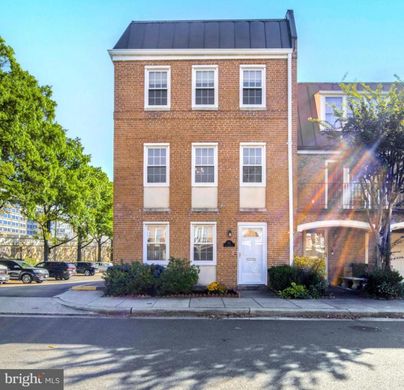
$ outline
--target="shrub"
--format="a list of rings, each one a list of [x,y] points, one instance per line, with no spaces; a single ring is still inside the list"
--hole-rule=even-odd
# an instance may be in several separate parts
[[[325,277],[326,271],[326,265],[325,260],[324,258],[320,258],[314,257],[315,258],[304,256],[296,256],[294,259],[294,265],[295,267],[305,269],[312,270],[318,274],[324,277]]]
[[[397,271],[389,270],[376,269],[368,274],[368,278],[365,289],[370,295],[382,298],[396,298],[403,295],[403,285],[402,283],[403,279],[401,275]]]
[[[160,295],[185,294],[192,292],[193,287],[195,286],[198,280],[199,268],[194,265],[190,265],[189,261],[185,259],[170,258],[167,268],[162,272],[157,280],[157,290]]]
[[[224,294],[228,291],[227,290],[226,286],[216,281],[215,281],[211,283],[207,286],[207,288],[208,292],[213,293],[220,294]]]
[[[304,286],[307,291],[307,296],[305,297],[319,298],[325,294],[328,284],[320,268],[319,269],[320,262],[316,262],[314,266],[301,267],[285,265],[272,267],[269,270],[269,287],[278,292],[283,291],[292,286],[292,283]],[[302,265],[302,262],[297,261],[297,264]]]
[[[296,269],[288,265],[283,265],[277,266],[270,267],[268,271],[269,273],[269,284],[272,289],[276,291],[281,291],[291,286],[292,282],[296,281]]]
[[[307,289],[304,285],[297,284],[294,282],[292,282],[290,287],[287,288],[280,292],[280,296],[283,298],[288,299],[306,299],[311,297],[308,290]]]
[[[153,294],[155,289],[155,275],[154,277],[152,266],[138,262],[134,262],[131,264],[127,264],[119,265],[108,268],[104,277],[106,290],[106,295],[111,295],[115,296],[119,295],[138,294]]]

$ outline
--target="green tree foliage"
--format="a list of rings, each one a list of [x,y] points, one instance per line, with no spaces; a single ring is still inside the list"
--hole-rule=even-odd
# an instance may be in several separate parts
[[[356,85],[349,84],[340,86],[348,98],[348,109],[349,115],[344,115],[343,111],[334,110],[340,124],[338,129],[327,124],[332,130],[340,130],[333,134],[341,137],[350,152],[350,157],[356,164],[356,176],[360,183],[363,198],[367,205],[366,210],[369,224],[376,244],[375,251],[376,264],[384,268],[390,269],[391,241],[391,223],[393,209],[402,203],[404,191],[404,89],[401,81],[393,84],[388,92],[383,91],[381,85],[376,89],[372,89],[367,85],[363,84],[360,92]]]
[[[6,45],[5,41],[0,36],[0,208],[7,202],[17,202],[19,195],[23,190],[21,177],[27,165],[38,159],[40,152],[37,147],[36,140],[44,130],[44,124],[53,123],[56,103],[50,97],[52,93],[48,86],[40,87],[35,78],[21,68],[15,59],[13,49]]]
[[[80,252],[83,246],[82,241],[90,236],[111,235],[112,223],[112,195],[111,184],[105,174],[100,170],[90,166],[90,157],[84,153],[80,140],[67,137],[66,132],[55,120],[55,110],[56,104],[52,99],[52,92],[49,86],[41,87],[33,76],[21,69],[14,56],[13,50],[0,38],[0,207],[6,203],[18,203],[27,217],[38,223],[41,237],[44,241],[44,260],[47,261],[51,250],[75,237],[64,238],[56,237],[51,231],[52,223],[65,222],[73,226],[80,242]]]

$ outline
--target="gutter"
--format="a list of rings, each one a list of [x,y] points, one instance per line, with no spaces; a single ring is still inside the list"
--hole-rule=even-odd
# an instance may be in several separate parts
[[[292,117],[293,113],[292,106],[292,92],[292,55],[293,54],[289,53],[287,62],[288,82],[288,174],[289,196],[289,248],[290,264],[293,265],[294,253],[294,202],[293,179],[293,136]]]

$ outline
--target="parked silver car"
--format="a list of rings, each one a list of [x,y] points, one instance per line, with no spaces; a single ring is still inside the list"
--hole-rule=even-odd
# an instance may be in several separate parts
[[[98,262],[96,263],[98,266],[98,272],[102,272],[102,273],[106,272],[106,271],[109,267],[113,265],[112,263],[108,262]]]
[[[8,270],[6,266],[0,265],[0,284],[3,284],[8,282],[10,277],[9,278],[8,271]]]

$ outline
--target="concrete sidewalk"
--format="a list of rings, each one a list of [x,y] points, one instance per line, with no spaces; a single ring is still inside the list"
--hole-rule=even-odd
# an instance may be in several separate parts
[[[288,300],[260,295],[243,298],[207,298],[157,298],[104,297],[102,291],[67,291],[56,298],[63,305],[73,309],[108,314],[120,314],[136,316],[215,316],[238,317],[302,317],[335,318],[385,317],[404,318],[404,300],[378,300],[358,298],[340,299],[296,300]]]

